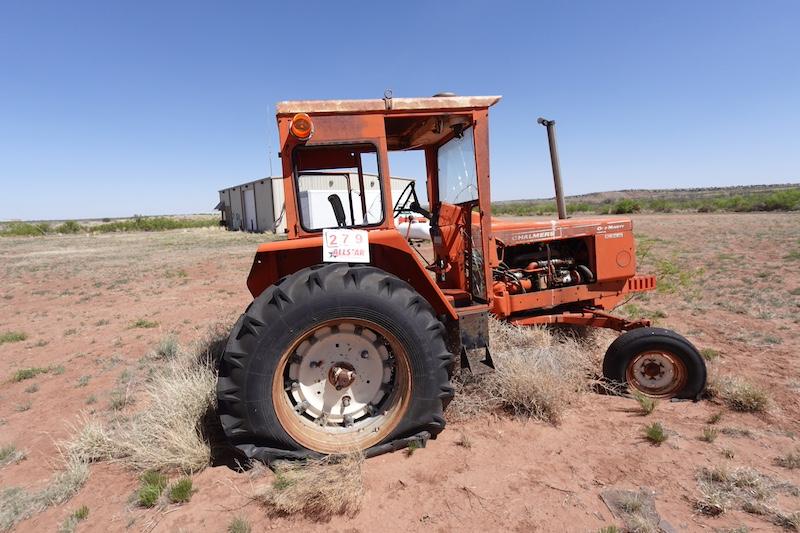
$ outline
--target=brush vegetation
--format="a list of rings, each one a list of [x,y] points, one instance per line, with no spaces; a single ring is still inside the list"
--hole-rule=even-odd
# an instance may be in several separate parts
[[[759,190],[734,194],[722,189],[702,197],[695,195],[658,198],[623,198],[615,200],[607,199],[600,201],[580,198],[566,199],[567,212],[571,214],[579,213],[594,214],[629,214],[641,212],[666,213],[675,211],[704,213],[715,212],[742,212],[793,211],[800,210],[800,186],[789,186],[781,190]],[[534,215],[547,215],[556,213],[555,200],[522,200],[492,203],[492,212],[496,215],[529,216]],[[669,195],[671,191],[656,191],[655,193]]]
[[[41,236],[51,234],[108,233],[115,232],[136,232],[140,231],[149,232],[202,227],[215,227],[219,225],[219,218],[209,216],[189,218],[157,216],[144,216],[136,215],[132,218],[99,224],[84,224],[70,220],[56,226],[43,222],[36,223],[24,222],[8,222],[0,230],[0,236]]]
[[[359,511],[364,493],[362,478],[363,455],[358,452],[344,455],[332,456],[300,462],[277,462],[274,467],[274,478],[271,483],[257,488],[254,495],[255,499],[265,505],[270,513],[276,515],[300,514],[315,520],[326,520],[335,515],[353,516]]]

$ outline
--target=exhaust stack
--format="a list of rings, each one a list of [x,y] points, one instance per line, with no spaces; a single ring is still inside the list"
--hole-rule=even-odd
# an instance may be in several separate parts
[[[560,172],[560,165],[557,150],[555,128],[555,121],[540,117],[537,121],[540,124],[545,126],[547,130],[548,139],[552,168],[555,190],[555,196],[559,219],[566,219],[567,216]]]

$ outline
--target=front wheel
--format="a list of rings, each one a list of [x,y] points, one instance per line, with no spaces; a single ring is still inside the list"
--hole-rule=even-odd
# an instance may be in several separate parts
[[[660,398],[698,399],[706,386],[706,367],[702,357],[696,348],[685,338],[670,330],[650,327],[635,329],[619,336],[608,348],[603,363],[603,374],[610,381],[624,384],[628,389],[651,397]]]
[[[427,301],[402,280],[376,268],[364,265],[331,264],[304,269],[281,280],[257,297],[233,329],[222,359],[217,390],[220,419],[228,439],[247,456],[268,462],[280,458],[299,458],[364,450],[371,454],[396,448],[411,440],[436,436],[444,427],[443,408],[452,396],[447,373],[452,357],[445,345],[444,330]]]

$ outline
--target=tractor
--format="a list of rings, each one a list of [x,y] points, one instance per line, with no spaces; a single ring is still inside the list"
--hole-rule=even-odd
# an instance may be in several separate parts
[[[246,283],[254,299],[234,325],[220,362],[217,390],[219,419],[229,442],[250,460],[300,459],[356,451],[372,456],[434,439],[445,427],[444,410],[455,393],[450,380],[455,372],[493,372],[489,330],[490,316],[520,326],[544,325],[610,328],[623,333],[608,347],[603,364],[604,377],[638,394],[665,399],[698,399],[706,384],[706,369],[701,355],[687,339],[669,330],[651,327],[649,320],[628,320],[610,313],[625,297],[656,288],[656,278],[637,274],[632,222],[628,217],[567,218],[558,167],[554,122],[539,118],[549,137],[559,219],[547,221],[507,221],[491,218],[488,112],[500,96],[456,96],[449,93],[423,98],[394,98],[389,92],[381,99],[287,101],[276,104],[288,239],[260,244]],[[389,169],[390,153],[413,150],[424,161],[425,191],[418,191],[412,181],[393,203]],[[431,253],[427,258],[395,228],[395,215],[411,211],[430,221]],[[324,184],[342,184],[325,198]]]

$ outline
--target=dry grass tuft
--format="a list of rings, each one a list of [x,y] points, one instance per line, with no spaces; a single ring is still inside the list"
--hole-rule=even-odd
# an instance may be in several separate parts
[[[786,529],[793,531],[800,531],[800,511],[796,512],[790,513],[778,513],[773,519],[774,523]]]
[[[314,520],[327,520],[334,515],[342,515],[353,516],[359,511],[364,493],[362,477],[362,468],[364,457],[360,452],[337,456],[330,456],[320,459],[301,462],[279,462],[275,464],[275,478],[271,484],[256,489],[255,498],[266,506],[273,514],[280,515],[302,514]]]
[[[0,448],[0,467],[16,463],[25,459],[26,455],[24,451],[18,449],[13,445],[6,445],[1,447]]]
[[[18,523],[45,510],[50,506],[62,504],[74,495],[83,485],[88,477],[89,472],[87,463],[75,457],[70,456],[68,452],[64,454],[65,465],[64,469],[56,473],[42,489],[30,492],[18,487],[13,487],[0,489],[0,530],[4,531],[12,528]]]
[[[490,320],[492,355],[497,370],[493,373],[475,377],[466,372],[455,379],[456,396],[448,408],[448,418],[455,421],[469,419],[500,407],[518,416],[530,417],[556,424],[560,421],[566,409],[577,401],[581,393],[589,390],[591,384],[589,377],[597,367],[590,349],[572,337],[556,337],[544,328],[518,327],[496,320]]]
[[[244,516],[238,516],[234,517],[228,526],[227,531],[229,533],[251,533],[252,529],[250,524]]]
[[[700,440],[705,441],[703,442],[713,443],[716,439],[718,435],[718,430],[713,427],[705,427],[701,436],[700,435]]]
[[[701,496],[696,502],[696,508],[702,513],[714,516],[721,514],[731,509],[740,509],[750,514],[762,516],[777,523],[787,515],[772,505],[778,492],[796,493],[797,488],[790,484],[775,480],[751,468],[744,467],[732,469],[722,466],[712,468],[703,468],[698,475],[698,480]]]
[[[790,451],[783,455],[775,458],[775,464],[784,468],[791,469],[796,469],[800,468],[800,448]]]
[[[170,358],[157,360],[153,377],[145,386],[143,393],[145,409],[126,420],[113,420],[107,425],[95,419],[85,420],[71,444],[71,453],[88,461],[115,460],[139,470],[162,470],[177,469],[189,473],[200,471],[209,464],[211,457],[210,447],[203,437],[199,425],[201,418],[215,401],[216,374],[210,357],[205,347],[216,341],[217,331],[191,353],[175,349]]]
[[[766,390],[739,377],[735,377],[725,376],[712,379],[709,383],[708,390],[713,396],[718,397],[728,405],[731,409],[741,412],[766,412],[770,406],[770,402],[768,394]]]

